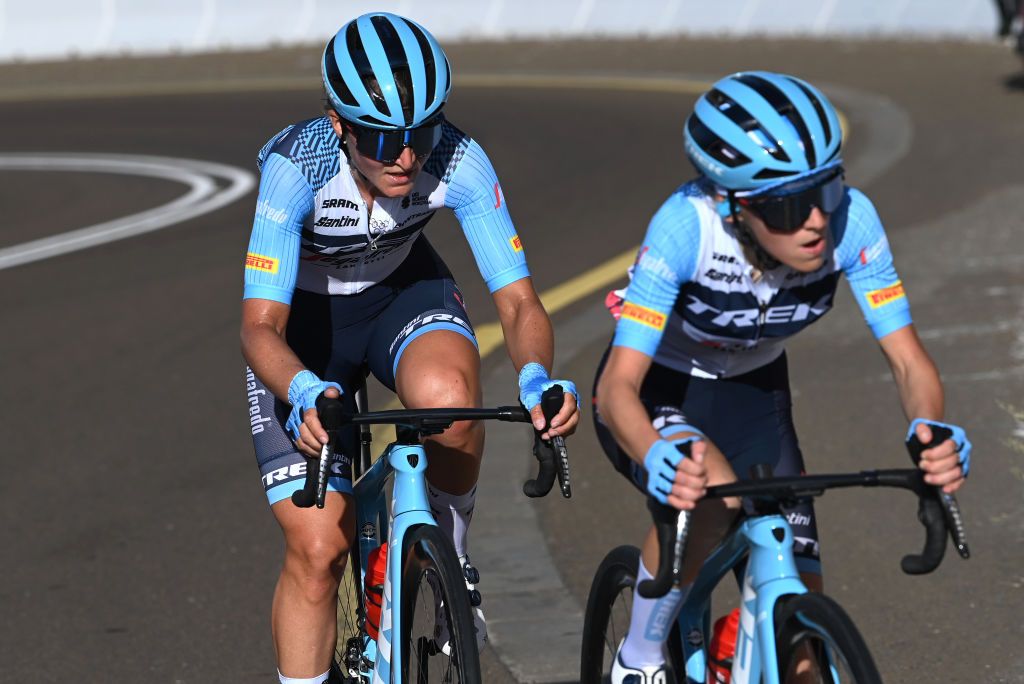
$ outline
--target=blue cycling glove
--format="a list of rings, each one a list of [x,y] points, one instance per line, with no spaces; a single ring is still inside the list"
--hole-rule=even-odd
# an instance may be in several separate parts
[[[699,436],[692,436],[671,442],[661,439],[653,443],[644,458],[644,465],[647,471],[647,490],[650,495],[663,504],[668,504],[668,497],[670,493],[675,479],[677,466],[685,456],[676,448],[680,445],[698,441],[703,438]]]
[[[957,426],[936,421],[918,418],[914,420],[910,425],[907,434],[906,441],[909,442],[912,436],[915,434],[917,426],[922,423],[931,426],[943,427],[949,429],[952,433],[950,439],[954,440],[958,454],[963,476],[966,478],[968,474],[970,466],[970,455],[972,447],[971,443],[966,437],[965,431],[961,428]]]
[[[308,370],[302,370],[294,376],[288,388],[288,401],[293,406],[285,426],[297,441],[300,437],[299,429],[303,422],[305,411],[315,407],[315,402],[318,396],[329,387],[333,387],[343,394],[343,390],[338,383],[322,381],[317,375]]]
[[[557,384],[562,386],[564,392],[572,393],[579,408],[579,397],[575,384],[567,380],[551,380],[546,370],[540,363],[533,362],[524,365],[519,374],[520,401],[527,410],[531,410],[540,403],[542,393],[549,388]]]

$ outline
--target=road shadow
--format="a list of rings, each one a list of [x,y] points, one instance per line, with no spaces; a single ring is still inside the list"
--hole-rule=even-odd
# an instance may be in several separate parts
[[[1023,71],[1009,75],[1003,79],[1003,84],[1006,89],[1012,91],[1024,92],[1024,71]]]

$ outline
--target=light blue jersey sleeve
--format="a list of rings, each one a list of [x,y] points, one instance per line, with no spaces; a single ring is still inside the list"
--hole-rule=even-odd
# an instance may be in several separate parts
[[[469,243],[481,275],[492,293],[513,282],[530,276],[522,244],[513,224],[495,171],[484,151],[475,141],[469,140],[449,179],[445,205],[453,210]]]
[[[701,237],[700,219],[695,206],[682,192],[676,191],[661,207],[652,218],[635,264],[613,340],[613,345],[628,347],[653,357],[660,343],[673,307],[683,284],[693,279],[697,263]]]
[[[313,193],[305,176],[293,163],[279,154],[270,153],[263,163],[255,217],[246,257],[244,299],[256,298],[272,300],[290,304],[297,278],[302,226],[305,219],[313,210]]]
[[[837,258],[866,321],[877,340],[912,323],[909,305],[902,283],[894,267],[893,258],[883,226],[873,205],[865,195],[851,187],[844,202],[849,202],[848,211],[838,211],[834,216],[837,221],[833,228],[837,237]]]

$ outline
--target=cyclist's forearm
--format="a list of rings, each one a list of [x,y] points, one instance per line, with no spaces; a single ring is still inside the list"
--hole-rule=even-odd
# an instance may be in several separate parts
[[[617,442],[635,462],[643,465],[645,456],[659,436],[652,426],[650,417],[638,396],[638,389],[627,381],[613,377],[603,376],[599,384],[597,400],[602,420],[610,429]]]
[[[305,368],[282,336],[272,326],[261,324],[243,325],[241,331],[242,353],[248,364],[258,378],[281,400],[287,402],[289,385],[294,376]]]
[[[924,362],[915,363],[901,369],[893,368],[893,375],[897,385],[904,413],[908,420],[919,418],[934,420],[942,420],[944,416],[944,392],[940,377],[934,364],[926,357]]]
[[[551,373],[553,363],[554,337],[551,322],[539,299],[534,297],[522,297],[503,306],[499,303],[498,311],[509,355],[517,372],[525,365],[532,362],[539,363]]]

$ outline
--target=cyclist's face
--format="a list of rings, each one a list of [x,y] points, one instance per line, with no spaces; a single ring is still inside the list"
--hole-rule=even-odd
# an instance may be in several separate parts
[[[417,157],[411,147],[404,148],[399,157],[390,163],[384,163],[362,154],[357,148],[355,136],[352,130],[346,128],[335,112],[329,110],[329,116],[336,133],[344,142],[347,148],[350,164],[363,176],[356,181],[368,183],[370,187],[364,188],[374,196],[393,197],[402,197],[410,193],[414,183],[428,155]]]
[[[828,256],[830,245],[829,216],[821,211],[818,207],[814,207],[805,222],[793,232],[787,232],[772,230],[757,213],[741,206],[741,218],[749,227],[754,236],[763,248],[773,257],[784,264],[800,272],[811,272],[821,267]]]

